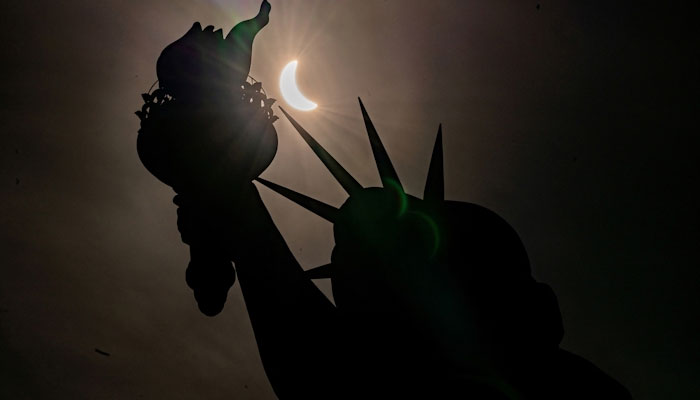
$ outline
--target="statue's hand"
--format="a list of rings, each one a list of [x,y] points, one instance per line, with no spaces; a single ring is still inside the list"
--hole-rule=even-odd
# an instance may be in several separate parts
[[[191,259],[186,272],[186,282],[192,290],[201,312],[209,316],[214,316],[222,310],[229,290],[235,281],[235,272],[230,260],[238,262],[243,257],[246,261],[250,255],[267,250],[249,239],[249,235],[257,237],[265,221],[261,221],[260,213],[266,209],[253,184],[249,184],[236,187],[222,187],[217,190],[178,194],[173,201],[178,206],[177,215],[177,224],[183,241],[190,246]]]
[[[216,201],[209,196],[198,196],[190,194],[178,194],[173,201],[178,206],[177,215],[177,224],[183,241],[190,246],[191,260],[186,271],[186,282],[192,290],[201,312],[209,316],[214,316],[222,310],[226,300],[228,291],[235,281],[235,271],[231,264],[231,259],[227,247],[228,243],[234,242],[231,237],[236,231],[236,225],[230,216],[232,207],[226,207],[226,201]]]

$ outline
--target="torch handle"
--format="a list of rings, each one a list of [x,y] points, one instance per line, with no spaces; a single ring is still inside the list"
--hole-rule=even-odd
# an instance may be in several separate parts
[[[186,281],[189,287],[193,290],[196,301],[201,312],[209,316],[215,316],[223,309],[228,291],[233,285],[235,281],[235,270],[228,256],[219,249],[201,243],[190,246],[190,261],[186,271]]]
[[[228,291],[234,284],[236,277],[235,270],[228,254],[221,244],[221,239],[217,237],[221,216],[213,211],[218,207],[207,206],[199,202],[196,197],[189,194],[178,193],[172,201],[179,207],[177,211],[178,217],[177,223],[183,242],[190,244],[190,261],[186,270],[186,282],[193,292],[201,312],[209,316],[217,315],[224,307]]]

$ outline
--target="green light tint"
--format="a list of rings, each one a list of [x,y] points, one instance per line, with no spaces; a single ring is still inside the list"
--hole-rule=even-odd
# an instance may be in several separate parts
[[[430,257],[434,257],[439,247],[440,243],[440,234],[438,226],[434,219],[428,215],[422,212],[418,211],[411,211],[410,214],[417,216],[427,223],[431,230],[433,239],[433,244],[431,252]]]
[[[397,216],[399,217],[403,216],[406,212],[408,208],[408,199],[406,194],[399,183],[392,179],[385,179],[384,181],[385,187],[391,188],[397,193],[399,201],[398,208],[398,212]]]

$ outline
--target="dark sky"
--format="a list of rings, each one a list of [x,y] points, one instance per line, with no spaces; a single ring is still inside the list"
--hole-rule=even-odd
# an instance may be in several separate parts
[[[536,279],[550,284],[558,295],[566,330],[562,346],[590,360],[627,386],[637,399],[700,398],[700,364],[698,219],[698,37],[692,27],[698,20],[687,10],[662,3],[611,5],[606,2],[548,2],[506,1],[272,1],[271,23],[256,38],[251,75],[263,82],[268,95],[281,99],[276,81],[283,66],[294,57],[299,59],[298,81],[305,94],[320,105],[317,111],[292,113],[364,186],[379,184],[356,98],[361,95],[409,194],[421,194],[437,125],[443,123],[447,198],[481,204],[501,214],[519,233],[528,250]],[[135,147],[141,95],[155,80],[155,62],[161,50],[184,33],[194,21],[227,29],[258,12],[258,0],[161,1],[3,2],[0,19],[3,32],[0,105],[0,398],[112,399],[135,398],[269,399],[274,397],[263,372],[238,285],[231,292],[224,312],[213,319],[201,316],[183,277],[189,254],[177,231],[173,191],[152,177],[139,162]],[[344,193],[283,118],[276,123],[280,144],[278,155],[263,177],[339,206]],[[331,226],[262,187],[263,198],[293,252],[306,269],[328,262],[333,243]]]

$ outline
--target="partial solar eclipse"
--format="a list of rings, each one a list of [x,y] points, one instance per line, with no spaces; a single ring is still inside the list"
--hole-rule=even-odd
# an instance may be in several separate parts
[[[283,97],[290,106],[302,111],[310,111],[316,108],[317,104],[311,101],[304,96],[299,89],[296,82],[296,71],[298,63],[296,59],[287,64],[282,71],[280,78],[280,89]]]

